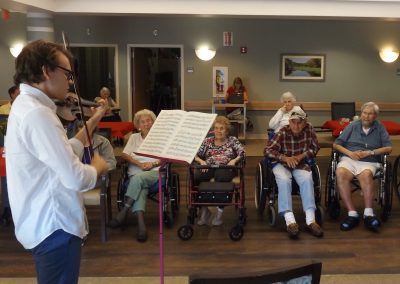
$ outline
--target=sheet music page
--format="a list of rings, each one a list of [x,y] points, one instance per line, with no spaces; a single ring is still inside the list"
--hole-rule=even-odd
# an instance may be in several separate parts
[[[136,153],[156,157],[167,159],[184,161],[188,163],[192,162],[203,141],[214,121],[216,114],[203,113],[199,112],[188,112],[181,110],[162,110],[157,118],[150,131]]]

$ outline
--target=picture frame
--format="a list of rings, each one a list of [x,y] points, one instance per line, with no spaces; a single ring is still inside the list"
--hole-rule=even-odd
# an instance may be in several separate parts
[[[280,81],[305,81],[320,82],[325,81],[326,59],[324,54],[281,54],[280,65]]]
[[[228,67],[217,66],[213,66],[213,77],[212,81],[213,95],[214,98],[224,98],[228,87],[229,87],[228,74]]]

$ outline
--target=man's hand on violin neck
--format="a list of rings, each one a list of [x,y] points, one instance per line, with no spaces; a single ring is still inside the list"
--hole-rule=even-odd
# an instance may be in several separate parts
[[[95,108],[92,108],[93,114],[93,116],[99,116],[101,118],[103,117],[105,113],[111,109],[107,101],[106,101],[102,99],[98,101],[99,106]]]

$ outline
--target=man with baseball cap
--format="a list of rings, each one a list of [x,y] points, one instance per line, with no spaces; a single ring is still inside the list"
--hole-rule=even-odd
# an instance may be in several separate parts
[[[289,120],[289,125],[282,127],[268,143],[264,151],[265,156],[273,160],[273,171],[278,188],[278,211],[285,219],[288,234],[292,238],[297,238],[299,231],[299,227],[295,219],[292,208],[292,178],[294,178],[299,186],[303,209],[306,216],[306,230],[316,237],[323,237],[323,231],[319,225],[315,222],[315,214],[316,206],[314,196],[314,187],[311,169],[310,165],[306,163],[307,160],[315,158],[318,151],[320,149],[314,129],[307,121],[307,114],[302,110],[296,109],[290,113]]]

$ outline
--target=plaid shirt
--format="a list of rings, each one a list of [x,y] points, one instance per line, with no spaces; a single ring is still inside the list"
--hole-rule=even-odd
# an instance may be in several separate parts
[[[306,164],[306,160],[311,159],[315,157],[320,148],[318,142],[315,131],[311,125],[308,122],[303,129],[296,137],[291,130],[289,125],[286,126],[280,129],[268,143],[264,150],[264,155],[269,158],[271,158],[279,162],[280,160],[279,158],[282,154],[289,157],[298,155],[304,153],[306,154],[306,158],[302,160],[297,166],[296,169],[302,169],[310,171],[310,166]],[[282,164],[287,167],[286,163]]]

